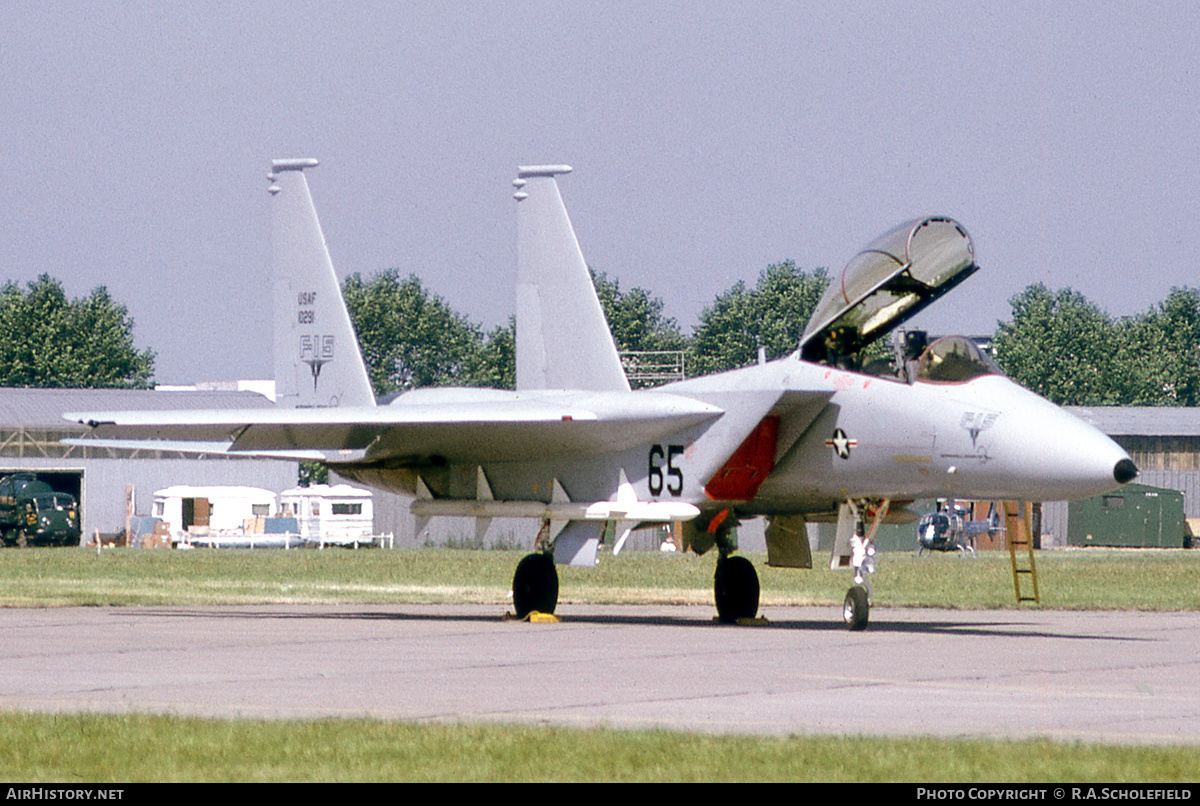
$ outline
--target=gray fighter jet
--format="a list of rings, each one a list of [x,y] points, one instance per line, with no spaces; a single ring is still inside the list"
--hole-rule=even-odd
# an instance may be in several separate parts
[[[343,477],[413,497],[412,510],[419,520],[435,516],[526,517],[538,528],[537,550],[519,563],[512,583],[517,615],[555,610],[558,587],[556,564],[592,565],[607,529],[616,555],[631,529],[644,524],[680,523],[686,543],[700,553],[716,547],[715,600],[721,621],[755,617],[760,586],[753,564],[734,552],[733,528],[740,520],[766,516],[769,565],[812,567],[805,522],[838,521],[833,563],[849,562],[854,579],[845,601],[844,620],[854,630],[867,625],[875,526],[889,518],[908,517],[902,505],[915,499],[1060,500],[1097,495],[1129,481],[1138,473],[1128,455],[1105,435],[1003,376],[970,340],[952,338],[904,347],[893,360],[862,367],[863,350],[977,270],[971,240],[961,225],[945,217],[925,217],[900,225],[874,241],[834,277],[793,354],[781,359],[650,389],[631,391],[557,185],[567,165],[522,167],[514,183],[518,220],[517,389],[419,388],[377,405],[324,241],[304,173],[316,160],[275,160],[270,173],[277,402],[276,410],[78,413],[64,416],[91,426],[90,438],[126,445],[140,439],[177,447],[190,441],[198,450],[318,458]]]

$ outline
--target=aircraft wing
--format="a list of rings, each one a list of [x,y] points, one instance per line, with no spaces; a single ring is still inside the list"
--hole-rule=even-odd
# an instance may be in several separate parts
[[[197,441],[106,439],[85,437],[59,439],[60,443],[69,446],[105,450],[135,450],[153,452],[164,452],[186,454],[200,457],[236,453],[231,450],[232,443],[228,441],[205,442]],[[281,450],[272,451],[236,452],[239,457],[248,457],[294,461],[326,461],[330,458],[324,451],[310,450]],[[346,451],[343,460],[360,458],[361,452]]]
[[[241,410],[64,413],[64,418],[92,427],[79,444],[102,439],[107,447],[148,448],[148,442],[226,444],[227,452],[290,455],[308,451],[337,452],[340,460],[348,450],[368,461],[384,460],[421,461],[436,458],[456,462],[499,462],[524,460],[554,455],[608,453],[641,444],[720,417],[721,408],[680,395],[576,392],[516,393],[487,390],[430,390],[404,395],[388,406]]]

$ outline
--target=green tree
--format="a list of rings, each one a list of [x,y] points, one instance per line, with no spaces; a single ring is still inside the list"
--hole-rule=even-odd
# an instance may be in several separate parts
[[[489,333],[476,353],[466,383],[470,386],[503,389],[515,389],[515,319],[511,317],[506,325],[496,327]]]
[[[465,385],[477,371],[482,338],[479,327],[451,309],[441,298],[427,291],[415,274],[402,279],[396,270],[388,270],[367,281],[356,273],[347,278],[343,286],[343,295],[354,326],[373,387],[377,396],[424,386]]]
[[[618,351],[651,351],[682,350],[685,346],[685,340],[675,320],[664,315],[664,303],[661,298],[653,296],[646,289],[636,288],[623,292],[617,280],[610,280],[606,274],[592,270],[592,280]]]
[[[674,356],[646,355],[631,355],[628,353],[677,351],[682,356],[687,343],[674,319],[664,315],[662,299],[639,287],[623,293],[618,282],[592,270],[592,280],[618,351],[622,351],[622,362],[631,387],[635,389],[658,385],[668,380],[676,379],[681,368]]]
[[[760,275],[756,286],[751,290],[741,281],[715,299],[714,303],[702,313],[689,348],[688,364],[689,374],[702,375],[749,365],[756,361],[759,346],[763,347],[769,360],[784,356],[796,350],[803,330],[829,282],[826,270],[821,267],[810,273],[798,269],[791,260],[767,266]]]
[[[1174,287],[1166,300],[1145,314],[1123,322],[1121,351],[1118,360],[1130,377],[1128,389],[1121,402],[1126,405],[1177,406],[1200,406],[1200,290]]]
[[[139,351],[134,347],[132,333],[134,324],[125,306],[114,301],[103,286],[95,288],[87,298],[68,300],[60,282],[43,273],[24,290],[11,281],[0,290],[0,385],[66,388],[148,388],[154,371],[154,354],[151,350]]]
[[[1127,365],[1118,359],[1123,339],[1123,328],[1081,294],[1068,288],[1053,293],[1041,284],[1035,284],[1011,299],[1013,321],[1000,324],[994,339],[995,360],[1010,378],[1059,405],[1117,405],[1127,398],[1131,380]]]
[[[303,461],[299,462],[298,471],[298,486],[303,487],[329,483],[329,468],[322,461]]]

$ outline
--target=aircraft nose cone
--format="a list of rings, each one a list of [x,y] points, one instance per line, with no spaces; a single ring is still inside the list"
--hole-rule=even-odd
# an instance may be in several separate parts
[[[975,384],[981,397],[976,405],[980,408],[990,405],[1003,410],[991,428],[981,431],[977,443],[990,437],[998,467],[1009,475],[1009,489],[1001,492],[1014,493],[1013,498],[1039,499],[1044,501],[1077,500],[1108,492],[1136,478],[1138,471],[1129,454],[1106,434],[1074,414],[1058,407],[1006,379],[990,384]],[[966,417],[955,424],[967,422]]]

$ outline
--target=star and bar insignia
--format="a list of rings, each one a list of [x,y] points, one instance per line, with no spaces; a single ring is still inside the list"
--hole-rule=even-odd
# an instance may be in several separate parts
[[[839,457],[843,459],[850,459],[851,448],[857,446],[857,440],[848,438],[846,433],[842,428],[837,428],[834,433],[832,438],[826,441],[826,445],[832,447]]]

